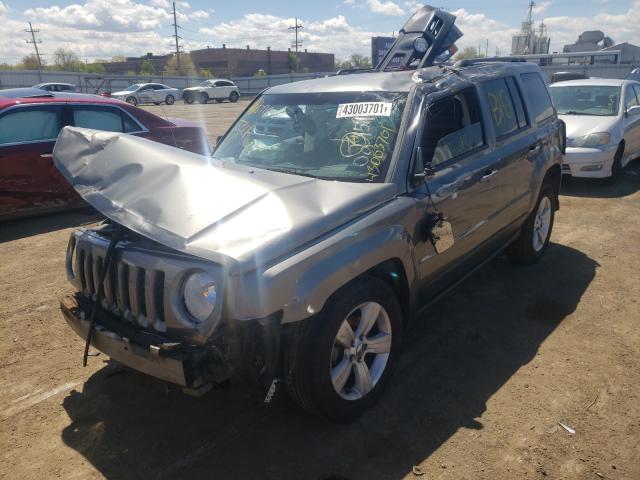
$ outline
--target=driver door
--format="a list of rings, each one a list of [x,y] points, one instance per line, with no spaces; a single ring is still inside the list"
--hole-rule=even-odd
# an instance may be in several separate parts
[[[152,86],[149,85],[142,87],[138,92],[139,103],[152,103],[155,101],[154,96],[154,90]]]
[[[439,100],[429,105],[423,115],[424,122],[419,140],[423,165],[429,165],[434,170],[414,192],[420,219],[416,231],[415,255],[423,289],[444,288],[468,268],[468,262],[494,234],[492,219],[500,194],[496,184],[498,158],[488,151],[485,130],[476,88],[471,87],[463,91]],[[436,234],[432,228],[434,215],[442,214],[444,221]],[[420,171],[423,167],[418,165],[416,171]],[[425,302],[428,295],[425,290]]]

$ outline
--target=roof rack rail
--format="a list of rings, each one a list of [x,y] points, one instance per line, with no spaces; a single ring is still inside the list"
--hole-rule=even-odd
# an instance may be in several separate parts
[[[470,66],[485,63],[507,62],[514,63],[519,63],[526,62],[525,58],[519,57],[488,57],[468,59],[457,61],[454,65],[455,68],[467,67]]]

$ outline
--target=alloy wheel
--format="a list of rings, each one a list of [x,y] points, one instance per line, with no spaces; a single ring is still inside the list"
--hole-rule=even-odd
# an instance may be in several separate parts
[[[330,373],[333,387],[340,397],[347,400],[357,400],[362,398],[374,388],[383,375],[388,362],[392,341],[392,334],[391,323],[387,312],[378,302],[367,302],[360,305],[350,312],[342,323],[334,340],[330,361]]]
[[[540,252],[546,243],[551,224],[551,202],[548,196],[544,195],[541,199],[535,216],[532,235],[533,247],[535,252]]]

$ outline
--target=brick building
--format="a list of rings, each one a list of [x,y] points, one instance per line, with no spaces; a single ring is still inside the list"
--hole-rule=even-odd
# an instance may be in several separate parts
[[[117,75],[121,74],[125,74],[129,72],[140,73],[141,68],[144,61],[149,60],[153,65],[156,72],[162,72],[165,68],[167,61],[173,56],[172,54],[162,55],[153,55],[152,53],[148,53],[141,57],[127,57],[124,62],[107,62],[103,63],[106,74],[113,74]]]
[[[294,65],[290,57],[291,51],[265,50],[226,48],[223,44],[223,48],[209,48],[190,51],[191,58],[197,69],[208,69],[216,76],[253,76],[257,71],[262,70],[267,74],[286,74],[293,70]],[[298,53],[299,60],[298,71],[321,72],[329,72],[335,69],[335,59],[334,54],[320,53],[310,53],[305,50]]]

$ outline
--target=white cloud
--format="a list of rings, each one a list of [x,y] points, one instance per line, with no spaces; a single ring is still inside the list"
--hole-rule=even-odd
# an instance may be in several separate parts
[[[371,11],[385,15],[392,16],[400,16],[406,14],[399,5],[394,2],[390,0],[385,1],[383,0],[367,0],[367,3]]]
[[[9,7],[2,1],[0,1],[0,15],[3,15],[9,11]]]
[[[532,10],[534,14],[539,14],[544,13],[553,2],[551,1],[544,1],[537,3],[533,8],[533,10]]]
[[[200,20],[204,20],[209,18],[210,14],[208,11],[201,10],[197,10],[189,14],[188,17],[190,19]]]

